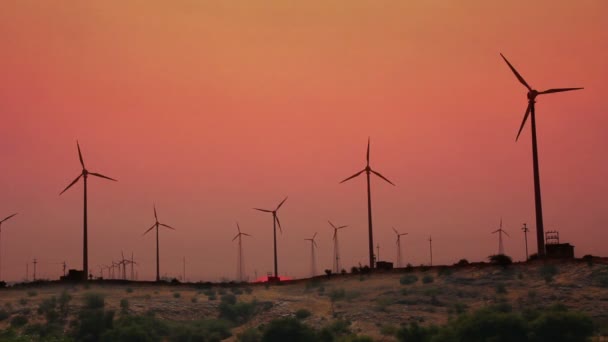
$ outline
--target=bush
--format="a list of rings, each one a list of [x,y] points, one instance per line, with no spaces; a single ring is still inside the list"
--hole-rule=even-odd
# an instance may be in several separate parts
[[[545,281],[547,283],[548,283],[552,282],[554,277],[558,272],[558,270],[556,266],[552,264],[544,264],[544,265],[540,267],[539,272],[541,276]]]
[[[391,324],[386,324],[382,326],[380,330],[381,334],[385,336],[392,336],[396,335],[397,331],[398,331],[397,327]]]
[[[30,298],[31,297],[37,296],[38,293],[37,292],[33,290],[29,290],[28,292],[27,290],[27,294]]]
[[[128,342],[132,341],[151,342],[161,341],[161,337],[169,335],[169,330],[167,326],[164,322],[157,319],[151,314],[147,314],[147,315],[135,316],[126,315],[117,320],[112,328],[105,331],[101,334],[100,341],[109,342]]]
[[[10,317],[10,315],[6,310],[2,309],[0,309],[0,321],[3,321]]]
[[[305,309],[300,309],[296,311],[295,316],[296,318],[301,320],[304,319],[309,318],[307,317],[311,316],[311,312],[309,310]]]
[[[198,301],[198,299],[195,295],[193,298],[192,296],[191,302],[193,303],[197,303]]]
[[[460,266],[464,266],[469,265],[469,261],[466,259],[461,259],[456,263],[453,265]]]
[[[173,295],[174,298],[180,298],[181,296],[182,295],[178,292],[174,292]]]
[[[127,287],[129,288],[126,288],[126,292],[129,293],[133,293],[133,289],[131,287]]]
[[[28,319],[26,316],[22,315],[17,315],[13,317],[10,322],[11,327],[19,328],[27,324],[28,323]]]
[[[401,285],[410,285],[415,283],[418,281],[418,277],[415,275],[411,275],[408,274],[401,276],[399,281]]]
[[[59,309],[62,315],[65,316],[68,314],[68,305],[72,298],[70,294],[65,290],[64,290],[59,297],[58,301],[59,307]]]
[[[419,326],[416,322],[412,322],[409,326],[404,326],[396,332],[396,336],[398,341],[409,342],[423,342],[430,341],[431,337],[437,334],[438,329],[434,326],[428,327],[423,327]]]
[[[247,302],[236,302],[236,300],[232,301],[228,296],[235,297],[232,295],[223,296],[221,302],[219,306],[219,317],[226,320],[230,321],[238,325],[245,323],[251,319],[256,312],[257,301]]]
[[[496,293],[499,294],[506,294],[507,292],[506,286],[503,284],[497,284],[496,287]]]
[[[573,342],[580,341],[584,341],[593,334],[593,323],[590,318],[582,314],[559,311],[550,311],[542,314],[530,324],[531,341]]]
[[[489,261],[493,264],[501,266],[504,268],[506,268],[510,265],[512,264],[512,258],[509,256],[502,254],[498,254],[496,255],[492,255],[488,257]]]
[[[19,304],[23,306],[27,305],[28,303],[28,299],[24,298],[20,298],[19,300]]]
[[[128,312],[129,308],[129,303],[128,299],[124,298],[120,300],[120,305],[121,311],[123,314]]]
[[[423,283],[426,284],[433,283],[434,281],[434,280],[433,276],[429,275],[425,275],[422,280]]]
[[[340,300],[342,300],[346,297],[346,293],[345,289],[341,288],[337,289],[332,289],[329,294],[330,300],[333,302]]]
[[[283,318],[281,319],[276,319],[270,322],[264,332],[261,341],[266,342],[281,342],[286,341],[295,342],[316,341],[316,336],[315,331],[295,318]]]
[[[261,337],[262,337],[259,329],[257,328],[248,328],[241,333],[237,335],[237,340],[241,342],[257,342],[261,341]]]
[[[90,292],[85,294],[83,298],[84,302],[84,308],[87,309],[91,310],[98,309],[103,309],[105,306],[105,297],[103,294],[92,292]]]

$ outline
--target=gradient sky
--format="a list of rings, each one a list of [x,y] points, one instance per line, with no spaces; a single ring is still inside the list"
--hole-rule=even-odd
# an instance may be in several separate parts
[[[279,214],[284,228],[279,240],[280,273],[298,277],[310,274],[309,244],[304,239],[319,231],[318,270],[332,267],[331,230],[326,220],[351,226],[340,235],[344,267],[367,262],[367,220],[364,177],[337,184],[365,166],[365,143],[371,135],[371,165],[398,185],[393,187],[375,178],[372,185],[375,239],[381,246],[380,259],[395,260],[396,250],[392,226],[410,234],[403,239],[405,261],[416,265],[429,262],[427,236],[434,236],[434,262],[450,264],[461,258],[478,261],[497,251],[496,229],[501,216],[511,237],[505,240],[506,252],[518,260],[524,257],[522,222],[534,228],[533,185],[529,126],[517,144],[514,139],[526,106],[526,93],[498,54],[502,51],[533,87],[541,88],[585,86],[583,91],[541,96],[536,104],[545,228],[560,230],[562,240],[576,245],[575,254],[607,255],[607,144],[608,2],[604,1],[443,1],[171,1],[40,1],[8,0],[0,2],[0,155],[0,216],[20,213],[2,226],[2,278],[16,280],[24,278],[26,262],[38,258],[38,276],[57,278],[64,260],[74,269],[82,266],[82,183],[58,197],[59,192],[80,172],[76,148],[79,139],[88,169],[119,179],[118,183],[89,178],[89,264],[92,271],[132,251],[139,262],[139,279],[154,279],[154,235],[141,235],[154,222],[152,206],[155,201],[161,221],[176,227],[178,231],[161,231],[161,274],[178,275],[185,255],[189,280],[234,279],[236,270],[235,220],[254,237],[245,241],[246,269],[250,277],[272,271],[272,218],[251,207],[273,208],[286,195],[290,196]],[[535,237],[531,233],[529,247],[535,249]]]

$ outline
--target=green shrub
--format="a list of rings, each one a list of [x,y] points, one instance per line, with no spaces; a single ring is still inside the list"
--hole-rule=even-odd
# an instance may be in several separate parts
[[[257,301],[247,302],[234,302],[222,300],[219,306],[219,318],[227,320],[239,325],[245,323],[251,319],[256,312]],[[223,298],[231,295],[227,295],[222,297]]]
[[[72,324],[71,336],[78,341],[99,341],[103,334],[112,329],[114,320],[114,311],[104,311],[103,308],[98,307],[100,303],[96,299],[95,301],[94,308],[88,308],[85,306],[79,313],[76,320]]]
[[[259,329],[251,327],[246,329],[241,333],[237,335],[237,340],[241,342],[257,342],[261,341],[262,336]]]
[[[7,310],[1,309],[0,310],[0,321],[3,321],[10,317],[10,316],[9,312],[5,311]]]
[[[300,309],[296,311],[295,316],[296,318],[302,320],[300,319],[305,319],[311,316],[311,312],[309,310],[305,309]]]
[[[548,283],[552,282],[555,275],[557,275],[558,271],[557,267],[555,265],[551,264],[545,264],[540,267],[539,272],[542,278]]]
[[[221,295],[220,301],[221,299],[221,303],[226,303],[232,305],[236,304],[237,300],[236,296],[232,294],[227,294],[222,296]]]
[[[66,290],[64,290],[59,297],[58,301],[59,309],[62,315],[65,316],[67,315],[68,311],[69,302],[71,301],[72,297]]]
[[[20,298],[19,300],[19,304],[23,306],[27,305],[28,303],[28,299],[24,298]]]
[[[433,276],[429,275],[425,275],[422,279],[422,281],[424,284],[433,283],[434,281],[434,280]]]
[[[247,294],[251,294],[253,292],[253,288],[250,286],[248,286],[244,288],[244,290]]]
[[[174,298],[180,298],[181,296],[182,295],[178,292],[174,292],[173,295]]]
[[[316,341],[316,335],[313,329],[294,318],[282,318],[280,319],[276,319],[270,322],[264,332],[261,341],[266,342],[282,342],[286,341],[295,342]]]
[[[337,300],[342,300],[346,297],[346,293],[345,289],[341,288],[337,289],[332,289],[329,294],[329,297],[332,302],[339,301]]]
[[[28,319],[26,316],[22,315],[15,315],[10,321],[11,328],[12,327],[18,328],[23,326],[28,323]]]
[[[579,313],[575,313],[559,311],[549,311],[542,314],[530,324],[530,331],[531,341],[573,342],[580,341],[584,341],[593,335],[593,323],[590,318]]]
[[[507,289],[505,285],[503,284],[497,284],[496,287],[496,293],[499,294],[505,294],[507,293]]]
[[[120,304],[121,312],[123,313],[127,313],[129,309],[129,303],[128,299],[124,298],[120,300]]]
[[[412,322],[409,326],[404,326],[396,332],[396,336],[398,341],[409,342],[423,342],[430,341],[432,337],[437,334],[438,328],[433,326],[429,327],[423,327],[419,326],[416,322]]]
[[[103,309],[105,306],[105,297],[103,294],[92,292],[88,292],[90,293],[85,293],[83,297],[84,304],[84,308],[87,309],[93,310],[94,309]]]
[[[151,342],[160,342],[164,336],[169,336],[169,329],[164,322],[155,318],[153,314],[147,314],[137,316],[125,315],[116,320],[113,326],[106,329],[100,334],[101,338],[98,340],[105,342],[128,342],[132,341]]]
[[[387,336],[393,336],[397,334],[398,329],[395,325],[389,324],[385,324],[381,327],[380,331],[382,335]]]
[[[129,293],[133,293],[134,289],[133,291],[133,288],[129,287],[127,289],[126,287],[126,292]]]
[[[232,293],[236,295],[240,295],[243,294],[243,290],[240,288],[236,287],[232,287],[231,290]]]
[[[400,284],[405,285],[410,285],[415,283],[418,281],[418,277],[415,275],[411,275],[408,274],[401,276],[399,282],[400,280]]]
[[[512,258],[509,256],[502,254],[498,254],[496,255],[492,255],[488,257],[489,261],[493,264],[501,266],[504,268],[506,268],[510,265],[512,264]]]
[[[29,290],[28,292],[27,290],[27,294],[29,297],[33,297],[38,295],[37,291],[33,290]]]

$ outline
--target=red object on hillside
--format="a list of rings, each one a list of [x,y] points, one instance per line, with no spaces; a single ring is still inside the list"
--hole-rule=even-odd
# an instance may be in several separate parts
[[[261,283],[270,281],[268,276],[263,276],[258,278],[254,281],[252,282],[256,283]],[[282,281],[288,281],[293,280],[292,278],[284,276],[279,276],[279,280]]]

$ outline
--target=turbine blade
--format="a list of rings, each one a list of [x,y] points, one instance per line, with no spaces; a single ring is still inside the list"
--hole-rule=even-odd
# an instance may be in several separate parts
[[[280,230],[280,231],[282,235],[282,228],[280,222],[280,221],[277,215],[274,216]]]
[[[237,239],[241,234],[240,233],[236,235],[232,240],[233,241]]]
[[[312,238],[314,240],[317,234],[317,232],[315,232]]]
[[[499,232],[501,230],[495,230],[497,231],[493,231],[492,234]]]
[[[252,209],[264,212],[272,213],[272,211],[270,210],[255,208]]]
[[[351,176],[341,181],[340,184],[345,182],[349,180],[358,176],[366,170],[364,169]]]
[[[318,246],[316,242],[317,241],[312,240],[314,241],[312,241],[314,246],[318,248]]]
[[[103,178],[114,181],[118,181],[117,180],[103,175],[102,174],[90,172],[89,174],[95,176]]]
[[[348,225],[344,225],[339,227],[336,229],[340,229],[348,227]]]
[[[522,122],[517,135],[516,137],[516,141],[517,141],[524,127],[531,110],[531,104],[529,104],[526,111]]]
[[[238,232],[241,233],[239,224],[238,223],[237,221],[236,223]]]
[[[379,173],[373,170],[369,170],[373,173],[383,179],[387,182],[394,186],[396,185],[393,183],[385,177],[383,176]]]
[[[577,87],[579,88],[557,88],[549,89],[538,93],[541,94],[547,94],[552,93],[569,91],[585,89],[581,87]]]
[[[77,145],[79,157],[80,162],[83,169],[85,169],[85,167],[83,159],[81,152],[81,150],[79,146],[79,142],[77,140]]]
[[[241,235],[249,236],[251,237],[253,236],[247,233],[241,233]]]
[[[289,197],[285,197],[285,198],[277,207],[275,211],[279,211],[278,210],[283,204],[287,199]]]
[[[59,195],[63,194],[66,191],[76,183],[82,176],[82,174],[80,174],[77,178],[70,183]]]
[[[393,227],[392,228],[396,235],[397,234],[399,237],[399,232]]]
[[[142,236],[145,235],[154,228],[156,227],[156,223],[151,226],[153,227],[151,227],[142,234]]]
[[[176,229],[168,225],[161,223],[158,224],[160,225],[167,228],[174,230]]]
[[[154,214],[156,220],[158,223],[157,212],[155,206],[155,204],[153,204]]]
[[[17,216],[17,213],[13,213],[15,214],[10,215],[2,220],[0,222],[1,223],[15,216],[16,214]]]
[[[333,240],[335,240],[337,236],[337,228],[334,232],[333,236]]]
[[[332,222],[328,220],[328,222],[331,226],[332,227],[335,229],[337,229],[337,228]]]
[[[509,237],[511,236],[506,232],[507,231],[502,230],[503,233]]]
[[[512,71],[518,79],[527,89],[531,91],[532,89],[523,78],[511,64],[501,53],[500,55],[508,65]]]
[[[367,166],[369,166],[370,156],[370,137],[368,137],[367,152],[366,158],[367,162]]]

